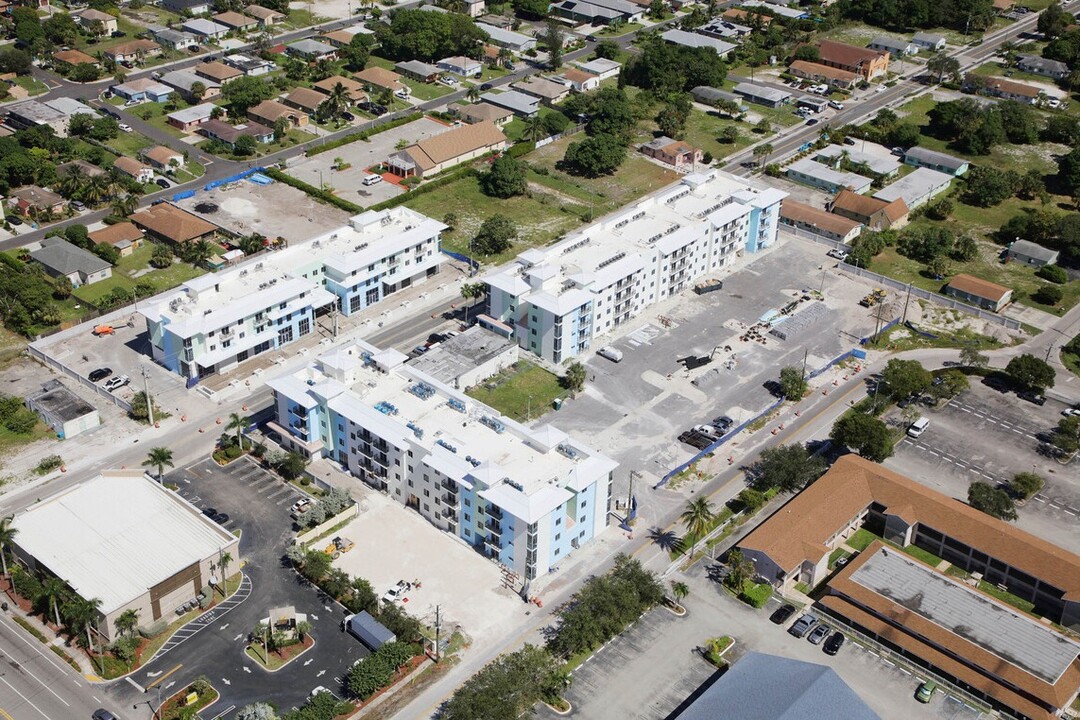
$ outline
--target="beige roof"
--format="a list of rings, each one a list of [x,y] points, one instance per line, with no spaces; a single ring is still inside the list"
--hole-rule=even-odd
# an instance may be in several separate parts
[[[755,14],[760,19],[763,27],[768,27],[772,20],[771,16],[761,13],[755,13],[745,10],[736,8],[732,8],[725,11],[722,16],[726,20],[736,20],[744,22],[750,20]]]
[[[102,51],[112,56],[130,55],[135,54],[140,51],[145,52],[159,51],[162,48],[155,42],[145,39],[139,39],[113,46],[112,48]]]
[[[132,242],[140,239],[144,237],[143,231],[130,222],[121,222],[90,233],[88,235],[90,240],[96,244],[101,243],[106,243],[112,245],[125,241]]]
[[[196,74],[221,83],[226,81],[244,75],[243,71],[225,64],[219,61],[213,61],[198,64],[193,68]]]
[[[262,20],[280,18],[285,18],[284,14],[274,10],[253,4],[254,5],[248,5],[245,9],[245,13],[250,16]]]
[[[257,19],[234,11],[226,11],[212,16],[213,20],[232,28],[240,28],[252,25],[257,24]]]
[[[342,45],[349,45],[355,35],[344,30],[336,30],[321,34],[321,37],[335,42]]]
[[[317,109],[319,105],[328,98],[325,94],[309,88],[301,87],[297,87],[288,94],[285,99],[285,103],[291,103],[305,110],[313,112]]]
[[[1000,92],[1019,96],[1035,98],[1040,94],[1041,90],[1037,87],[1002,78],[987,78],[987,86]]]
[[[85,64],[96,64],[98,61],[93,57],[82,51],[71,49],[72,50],[57,51],[53,56],[55,60],[68,63],[72,65]]]
[[[109,14],[92,8],[88,8],[77,13],[77,16],[85,20],[107,22],[111,20],[115,22],[117,18]]]
[[[830,79],[840,80],[849,82],[857,80],[860,76],[855,73],[813,62],[802,60],[795,60],[790,65],[790,70],[802,72]]]
[[[167,165],[175,158],[183,158],[183,153],[164,146],[158,145],[143,151],[142,155],[146,158],[162,165]]]
[[[496,146],[505,142],[506,138],[502,131],[491,122],[484,121],[478,123],[457,128],[423,140],[406,148],[404,151],[423,171],[476,150]]]
[[[843,237],[856,228],[860,227],[860,223],[842,216],[834,214],[818,208],[786,198],[782,203],[780,213],[781,218],[789,219],[795,222],[807,224]]]
[[[132,215],[129,220],[141,227],[171,241],[179,243],[195,239],[218,230],[216,226],[199,217],[168,203],[160,203]]]
[[[514,111],[485,102],[481,102],[471,105],[455,105],[454,107],[461,116],[472,122],[488,121],[495,122],[514,115]]]
[[[830,40],[821,40],[818,45],[820,57],[824,61],[849,66],[858,66],[865,62],[876,60],[887,53],[880,51],[868,49]]]
[[[275,100],[267,100],[248,110],[248,117],[253,116],[267,121],[272,125],[278,118],[296,114],[297,110]]]
[[[314,83],[314,88],[323,93],[329,94],[339,82],[349,94],[350,98],[354,100],[360,100],[366,98],[363,84],[352,79],[339,75],[335,75]]]
[[[398,73],[379,67],[370,67],[354,75],[355,79],[365,83],[391,89],[395,91],[404,87],[401,81],[401,77]]]
[[[997,284],[968,274],[958,274],[949,281],[948,286],[953,289],[978,297],[998,302],[1006,296],[1011,290],[1006,287]]]
[[[570,68],[563,71],[561,74],[566,80],[580,84],[596,77],[596,76],[586,72],[577,68]]]
[[[139,173],[148,170],[152,169],[135,159],[125,156],[119,156],[114,163],[114,167],[132,176],[138,175]]]
[[[510,86],[524,92],[550,100],[563,96],[568,92],[568,88],[563,84],[544,78],[534,77],[530,77],[514,83]]]

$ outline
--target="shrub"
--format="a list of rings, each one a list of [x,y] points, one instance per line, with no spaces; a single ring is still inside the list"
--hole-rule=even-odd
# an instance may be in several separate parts
[[[268,168],[263,172],[273,179],[295,188],[316,199],[335,206],[348,212],[356,214],[363,212],[362,207],[326,191],[299,180],[275,168]]]
[[[1064,293],[1062,289],[1055,285],[1048,285],[1040,288],[1032,295],[1033,299],[1042,304],[1053,306],[1060,302],[1064,298]]]
[[[1063,284],[1068,282],[1068,274],[1063,268],[1057,265],[1044,265],[1036,270],[1036,276],[1057,284]]]
[[[42,459],[36,467],[35,472],[39,475],[44,475],[56,469],[60,468],[63,464],[62,458],[58,455],[51,455]]]
[[[773,593],[773,587],[765,582],[761,584],[756,584],[745,587],[740,595],[740,599],[758,609],[763,608]]]

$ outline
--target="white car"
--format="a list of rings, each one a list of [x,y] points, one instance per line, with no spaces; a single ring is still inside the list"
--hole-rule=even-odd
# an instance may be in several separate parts
[[[130,380],[127,375],[118,375],[108,380],[104,385],[104,389],[111,392],[129,384]]]
[[[132,127],[124,123],[120,123],[118,126],[121,131],[129,133],[133,131]]]
[[[1080,417],[1080,408],[1068,408],[1063,410],[1061,414],[1066,417],[1073,417],[1075,416]]]
[[[1059,108],[1061,104],[1060,100],[1056,98],[1051,98],[1046,101],[1046,105],[1048,108],[1055,109]]]
[[[827,253],[828,257],[834,258],[842,261],[847,258],[849,253],[846,251],[838,248],[834,248]]]
[[[446,77],[440,77],[439,82],[445,85],[452,87],[456,85],[457,81],[452,78]]]
[[[406,581],[400,580],[397,584],[385,593],[382,597],[382,602],[392,603],[400,600],[404,597],[410,586]]]
[[[410,95],[408,91],[404,90],[399,90],[394,93],[394,96],[400,99],[404,100],[408,100]]]
[[[829,107],[839,111],[844,109],[844,105],[842,103],[835,101],[829,101]]]

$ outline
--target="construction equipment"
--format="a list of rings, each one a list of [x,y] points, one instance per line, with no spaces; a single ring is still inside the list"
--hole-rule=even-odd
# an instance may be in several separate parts
[[[333,559],[337,559],[341,554],[349,551],[354,547],[355,543],[347,538],[335,537],[329,545],[324,549],[324,553],[331,556]]]
[[[869,308],[877,304],[878,300],[877,296],[872,293],[863,297],[859,302],[861,306]]]
[[[100,337],[114,334],[115,330],[112,325],[108,324],[96,325],[93,330],[93,334]]]

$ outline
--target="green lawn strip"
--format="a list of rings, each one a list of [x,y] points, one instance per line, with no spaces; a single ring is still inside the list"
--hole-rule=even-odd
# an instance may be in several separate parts
[[[951,565],[945,569],[945,573],[950,576],[963,579],[971,576],[970,573],[959,566]]]
[[[851,547],[860,552],[864,550],[876,540],[881,540],[880,537],[863,528],[859,528],[851,537],[847,539],[846,544]]]
[[[992,61],[981,66],[972,71],[977,75],[993,77],[1008,77],[1013,81],[1021,82],[1026,81],[1032,81],[1040,83],[1048,82],[1048,78],[1031,73],[1025,72],[1016,68],[1006,68],[996,61]]]
[[[567,397],[568,391],[561,385],[559,377],[539,366],[527,361],[521,361],[479,385],[467,390],[468,395],[490,406],[511,419],[520,420],[539,417],[552,408],[554,399]]]
[[[978,589],[1026,613],[1033,614],[1034,605],[1029,601],[1023,599],[1007,591],[1002,590],[995,585],[983,580],[979,580]]]
[[[828,563],[828,567],[830,568],[834,567],[836,563],[840,558],[845,557],[849,557],[850,553],[842,548],[836,548],[830,555]]]
[[[1072,353],[1063,351],[1061,354],[1062,363],[1074,374],[1080,376],[1080,356]]]
[[[295,642],[281,649],[283,652],[272,651],[268,659],[264,657],[263,645],[258,642],[252,642],[245,648],[245,654],[267,670],[274,671],[286,665],[299,657],[315,644],[306,640]]]
[[[130,293],[134,288],[134,283],[126,276],[114,273],[111,277],[89,285],[82,286],[74,290],[74,296],[85,302],[95,305],[105,296],[110,294],[116,288],[122,288]]]
[[[16,85],[25,90],[31,95],[37,95],[48,91],[48,87],[40,81],[30,76],[17,76],[14,80]]]
[[[5,427],[0,426],[0,455],[3,455],[17,448],[30,444],[39,440],[56,437],[54,431],[42,422],[39,421],[31,431],[30,433],[22,434],[17,434],[12,432]]]
[[[121,155],[127,155],[133,157],[137,157],[140,151],[155,144],[144,136],[135,132],[120,132],[118,137],[105,143],[108,148]]]
[[[49,642],[45,635],[33,625],[23,617],[17,615],[13,615],[13,620],[25,630],[41,642],[46,644]]]
[[[608,38],[619,37],[642,30],[646,27],[640,23],[630,22],[607,27],[603,30],[594,34],[598,37]]]
[[[929,338],[912,332],[906,328],[898,326],[885,332],[874,342],[867,343],[867,347],[877,349],[887,348],[894,351],[903,351],[915,349],[934,348],[960,348],[973,345],[983,350],[993,349],[1005,346],[1001,342],[988,336],[981,335],[967,328],[961,328],[950,334],[942,334],[936,338]],[[951,311],[959,314],[961,311]]]
[[[942,559],[914,545],[909,545],[903,548],[904,552],[917,559],[935,568],[941,563]]]
[[[711,153],[713,157],[719,159],[743,149],[754,143],[758,136],[751,134],[752,125],[725,118],[721,118],[711,113],[707,114],[694,108],[688,121],[685,136],[686,141],[705,152]],[[722,143],[718,139],[723,128],[735,126],[740,133],[735,143]]]
[[[412,96],[425,101],[432,100],[449,94],[454,92],[459,88],[448,86],[440,82],[432,83],[427,83],[406,78],[405,77],[404,82],[412,91]]]
[[[97,52],[108,49],[120,44],[130,42],[140,34],[146,32],[146,27],[121,14],[117,21],[117,29],[125,34],[120,37],[112,37],[108,34],[94,38],[80,33],[76,37],[72,47],[83,51],[91,55],[96,55]]]

